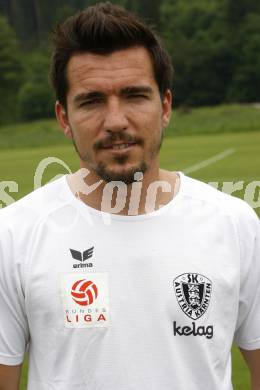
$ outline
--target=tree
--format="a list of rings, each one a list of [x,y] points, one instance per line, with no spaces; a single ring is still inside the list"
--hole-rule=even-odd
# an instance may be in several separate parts
[[[226,0],[226,10],[227,20],[228,26],[236,32],[237,28],[240,28],[242,23],[243,23],[246,18],[248,14],[255,13],[259,13],[260,9],[260,4],[258,1],[252,0]]]
[[[224,14],[221,1],[195,0],[180,0],[170,1],[168,0],[163,2],[161,9],[161,26],[164,26],[163,35],[166,46],[172,57],[173,65],[175,70],[174,87],[175,104],[193,105],[208,105],[217,104],[223,101],[226,95],[227,86],[231,79],[232,69],[232,53],[229,49],[226,37],[226,28]]]
[[[232,83],[227,94],[227,100],[232,101],[246,102],[255,101],[260,101],[260,14],[252,14],[247,15],[242,26],[237,34],[237,38],[240,44],[236,51],[236,65],[234,72]]]
[[[16,110],[16,95],[22,81],[21,75],[22,73],[22,68],[19,56],[17,40],[13,31],[4,18],[0,16],[0,94],[1,98],[0,111],[0,124],[6,123],[14,119]]]
[[[39,52],[35,52],[26,56],[23,61],[25,66],[25,80],[18,94],[18,112],[20,120],[33,120],[41,118],[49,118],[53,116],[54,112],[54,100],[51,89],[48,83],[49,59],[48,53]]]

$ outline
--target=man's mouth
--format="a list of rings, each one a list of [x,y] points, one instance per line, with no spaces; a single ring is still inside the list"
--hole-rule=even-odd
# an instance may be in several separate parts
[[[107,145],[109,146],[104,146],[103,149],[117,150],[121,150],[128,149],[131,147],[135,146],[137,144],[135,143],[114,143],[116,144]]]

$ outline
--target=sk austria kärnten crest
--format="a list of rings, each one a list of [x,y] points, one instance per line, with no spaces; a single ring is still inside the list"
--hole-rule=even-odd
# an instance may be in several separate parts
[[[212,282],[206,277],[200,274],[196,273],[184,273],[175,278],[173,283],[176,296],[179,305],[182,310],[186,315],[194,320],[198,319],[205,313],[208,308],[210,302],[212,287]]]

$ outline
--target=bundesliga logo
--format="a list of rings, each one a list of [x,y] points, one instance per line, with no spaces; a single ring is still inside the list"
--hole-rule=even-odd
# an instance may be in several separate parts
[[[102,327],[108,327],[110,323],[109,302],[109,290],[108,277],[107,273],[77,273],[69,273],[61,274],[61,293],[63,304],[64,324],[66,328],[79,328]]]
[[[196,320],[204,314],[208,308],[210,300],[212,288],[212,284],[210,280],[204,276],[196,273],[186,273],[177,277],[174,281],[174,288],[176,297],[179,305],[183,312],[189,317],[194,320]]]
[[[95,284],[91,281],[90,281],[84,279],[77,281],[73,284],[71,292],[72,297],[75,302],[80,305],[83,306],[91,305],[97,298],[98,296],[98,290],[96,284]]]
[[[98,289],[95,283],[89,280],[82,279],[75,282],[72,287],[71,291],[71,295],[74,302],[81,306],[88,306],[92,305],[98,296]],[[94,314],[85,313],[82,309],[79,313],[74,310],[69,316],[69,311],[67,310],[66,317],[67,323],[73,323],[71,322],[77,323],[82,322],[89,323],[93,322],[95,316],[95,322],[106,321],[105,313],[100,314],[98,309],[96,309]],[[92,310],[89,311],[92,313]],[[76,312],[75,315],[73,312]]]

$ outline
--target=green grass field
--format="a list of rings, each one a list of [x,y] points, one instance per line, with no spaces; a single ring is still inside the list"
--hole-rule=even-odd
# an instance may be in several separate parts
[[[224,151],[232,149],[232,154],[218,161],[211,163],[207,166],[193,172],[190,176],[197,178],[206,182],[219,182],[219,189],[222,189],[222,182],[244,182],[242,190],[234,192],[235,196],[244,197],[246,186],[251,182],[260,180],[260,174],[259,170],[260,164],[260,132],[248,132],[248,133],[205,135],[190,136],[168,137],[164,140],[161,157],[161,167],[173,170],[184,170],[220,154]],[[73,149],[70,145],[57,145],[49,147],[3,149],[0,154],[0,181],[15,181],[18,185],[18,192],[10,192],[10,196],[16,200],[23,196],[34,189],[34,173],[41,160],[47,157],[55,157],[65,162],[71,171],[75,171],[78,167],[78,161]],[[43,176],[43,184],[58,174],[64,174],[69,171],[57,163],[53,163],[48,166]],[[258,193],[256,187],[255,196],[252,200],[252,206],[257,203],[256,200],[259,195],[259,186]],[[260,209],[258,207],[255,212],[260,213]]]
[[[254,180],[260,184],[260,133],[255,126],[252,132],[248,130],[230,133],[224,131],[216,135],[214,130],[204,134],[195,135],[192,129],[192,117],[189,123],[182,127],[189,127],[188,136],[179,135],[175,137],[169,136],[170,130],[164,142],[161,157],[161,167],[171,170],[177,170],[194,169],[195,164],[207,161],[204,167],[195,169],[190,175],[206,182],[218,182],[221,190],[223,182],[236,182],[243,181],[244,185],[243,189],[233,194],[244,199],[245,187]],[[4,181],[15,181],[18,185],[18,192],[9,191],[9,195],[16,200],[34,189],[34,173],[41,160],[47,157],[56,157],[65,162],[73,172],[78,168],[78,162],[73,148],[67,142],[61,141],[61,134],[53,135],[56,125],[49,131],[47,121],[45,138],[41,135],[44,147],[39,147],[38,140],[26,139],[22,133],[20,138],[15,138],[14,134],[10,136],[11,140],[7,146],[3,139],[7,137],[7,130],[0,129],[0,184]],[[233,376],[234,390],[249,390],[249,377],[245,364],[236,348],[233,349]],[[43,177],[43,184],[58,174],[68,173],[66,169],[58,164],[52,163],[46,170]],[[14,128],[14,132],[28,131],[31,139],[33,133],[36,138],[37,133],[32,125],[23,125],[21,129]],[[20,390],[26,390],[26,383],[27,361],[24,366]],[[229,149],[231,154],[212,162],[212,157],[218,156]],[[259,186],[252,198],[251,203],[256,205],[259,197]],[[6,206],[0,191],[0,207]],[[260,215],[260,206],[254,210]],[[210,129],[211,125],[209,119],[206,124]],[[254,122],[249,120],[248,127]],[[213,121],[212,126],[218,127]],[[202,114],[197,112],[193,120],[197,115]],[[234,130],[231,124],[230,129]]]

